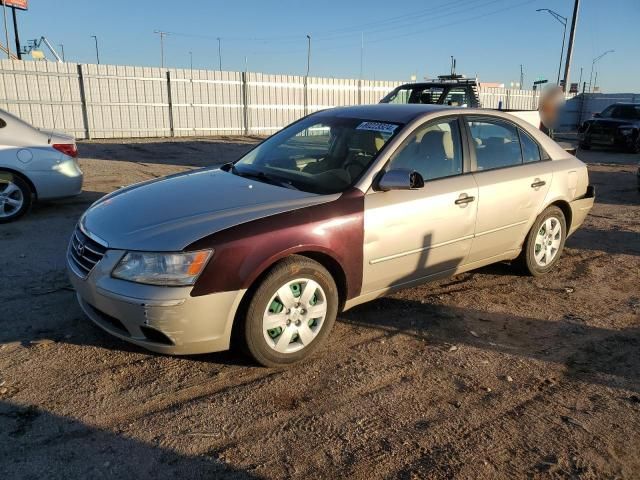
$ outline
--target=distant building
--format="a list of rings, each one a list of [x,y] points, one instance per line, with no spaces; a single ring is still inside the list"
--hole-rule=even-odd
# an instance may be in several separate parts
[[[492,82],[479,82],[480,89],[481,88],[503,88],[505,87],[504,83]]]

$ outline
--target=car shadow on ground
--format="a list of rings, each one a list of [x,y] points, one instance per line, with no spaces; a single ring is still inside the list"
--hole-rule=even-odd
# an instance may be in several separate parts
[[[595,187],[596,198],[595,203],[617,205],[640,205],[640,193],[638,190],[637,165],[629,165],[624,170],[612,172],[593,168],[589,168],[589,183]]]
[[[124,433],[120,434],[91,426],[77,420],[52,414],[33,406],[24,406],[0,400],[0,429],[6,442],[11,442],[11,449],[0,448],[0,461],[4,478],[37,478],[42,476],[52,478],[200,478],[245,479],[260,478],[245,471],[239,470],[223,462],[214,450],[205,455],[189,456],[181,454],[161,445],[161,438],[146,442],[132,438]]]
[[[82,158],[103,159],[103,160],[133,162],[148,164],[175,165],[198,167],[206,167],[228,162],[239,158],[257,144],[264,137],[249,136],[245,137],[220,137],[183,140],[175,140],[169,139],[162,141],[146,142],[131,140],[124,142],[95,141],[79,142],[79,151]]]
[[[590,326],[580,317],[568,315],[554,321],[486,311],[430,304],[409,300],[386,297],[355,308],[342,314],[341,321],[357,326],[384,330],[391,334],[403,334],[426,340],[431,347],[447,349],[453,344],[460,348],[469,347],[496,352],[510,356],[517,356],[564,365],[569,378],[585,382],[601,384],[614,388],[626,388],[640,393],[640,329],[634,328],[615,330]],[[407,322],[407,318],[412,318],[412,323]]]
[[[591,228],[583,227],[567,240],[566,247],[605,252],[609,254],[623,254],[640,256],[640,233],[631,231],[621,230],[610,230],[604,231]]]

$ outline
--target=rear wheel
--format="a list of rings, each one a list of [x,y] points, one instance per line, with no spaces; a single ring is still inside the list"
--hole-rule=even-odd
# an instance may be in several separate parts
[[[26,213],[30,207],[32,202],[32,193],[28,184],[19,176],[14,173],[0,170],[0,223],[4,223],[9,222],[18,218]]]
[[[519,258],[520,263],[528,273],[535,276],[542,275],[550,271],[555,265],[558,262],[563,249],[566,237],[566,222],[565,217],[561,209],[555,206],[551,206],[544,210],[537,218],[528,234],[523,247],[523,250]]]
[[[320,264],[305,257],[294,255],[278,263],[267,275],[255,291],[248,306],[244,323],[244,339],[248,350],[257,362],[266,367],[284,367],[307,358],[324,343],[336,319],[339,301],[337,287],[330,273]]]
[[[591,146],[589,144],[580,142],[582,143],[579,144],[579,148],[583,150],[590,150],[591,148]]]

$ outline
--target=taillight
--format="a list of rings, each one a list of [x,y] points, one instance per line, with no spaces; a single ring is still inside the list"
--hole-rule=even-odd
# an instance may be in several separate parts
[[[76,145],[77,144],[53,144],[52,147],[66,155],[75,158],[78,156],[78,151]]]

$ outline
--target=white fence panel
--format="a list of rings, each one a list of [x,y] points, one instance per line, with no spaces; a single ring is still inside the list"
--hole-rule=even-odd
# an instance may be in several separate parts
[[[0,107],[17,115],[37,127],[62,130],[79,138],[108,138],[186,136],[221,134],[271,134],[305,115],[319,110],[343,105],[374,104],[402,82],[309,77],[255,73],[143,67],[0,60]],[[478,91],[482,107],[525,110],[537,109],[540,91],[483,88]],[[586,104],[572,100],[563,117],[564,124],[576,124],[615,101],[639,101],[633,94],[606,96],[592,94]]]

